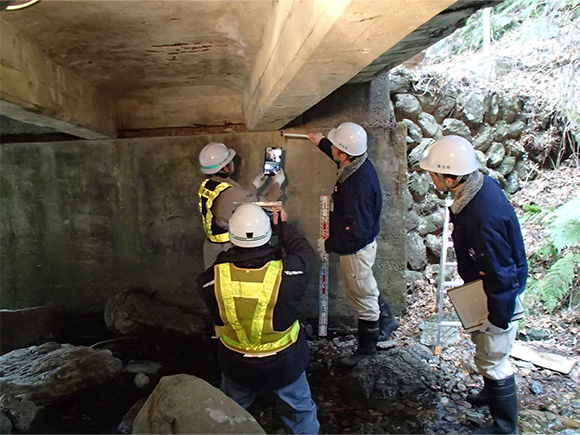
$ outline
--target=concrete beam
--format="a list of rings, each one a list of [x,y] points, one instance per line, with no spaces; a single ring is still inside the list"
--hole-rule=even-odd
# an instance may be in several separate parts
[[[407,35],[455,2],[457,0],[391,0],[387,1],[361,0],[313,0],[304,2],[278,2],[265,30],[264,43],[257,57],[243,94],[244,114],[248,130],[274,130],[282,127],[354,77],[359,71],[371,63]]]
[[[114,101],[103,95],[93,86],[66,68],[54,62],[32,42],[21,36],[7,24],[2,21],[0,37],[0,97],[2,114],[11,118],[43,127],[47,127],[85,139],[111,138],[116,136],[116,110]]]
[[[192,127],[198,125],[205,125],[209,126],[216,125],[240,124],[244,122],[241,110],[242,101],[239,93],[229,95],[210,95],[198,97],[192,96],[188,98],[166,98],[158,99],[152,98],[118,99],[117,104],[119,131]]]

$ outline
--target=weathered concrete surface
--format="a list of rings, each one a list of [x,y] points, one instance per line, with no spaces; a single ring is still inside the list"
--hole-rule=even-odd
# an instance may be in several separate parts
[[[271,18],[267,23],[261,48],[257,54],[244,91],[244,113],[246,126],[250,130],[270,130],[280,128],[347,82],[366,66],[418,27],[454,3],[455,0],[428,0],[416,4],[397,1],[333,1],[277,2]]]
[[[380,290],[396,313],[400,313],[406,306],[405,296],[406,290],[405,278],[406,260],[406,211],[405,196],[407,180],[406,155],[406,143],[403,125],[396,125],[389,101],[388,79],[384,76],[375,80],[370,84],[358,84],[344,86],[303,115],[296,123],[301,125],[296,127],[296,131],[320,131],[325,135],[331,129],[346,121],[358,122],[365,128],[369,136],[368,153],[376,168],[380,179],[383,196],[381,231],[377,239],[378,251],[374,271]],[[339,305],[341,314],[355,314],[344,295],[344,291],[338,277],[338,258],[331,255],[330,321],[332,327],[333,315],[333,306]],[[333,176],[332,186],[335,180]]]
[[[140,287],[157,292],[156,298],[193,309],[202,307],[193,283],[203,267],[201,248],[204,238],[198,206],[197,192],[203,177],[198,168],[198,155],[202,147],[210,141],[222,141],[235,149],[242,160],[236,161],[241,183],[246,186],[261,169],[264,146],[282,146],[285,150],[284,157],[287,176],[285,205],[291,218],[315,245],[318,234],[318,195],[331,191],[334,179],[333,163],[315,148],[303,141],[288,143],[276,132],[135,140],[105,140],[42,144],[3,145],[1,149],[1,230],[2,306],[9,308],[21,308],[38,305],[52,305],[84,312],[92,307],[103,308],[107,299],[128,287]],[[311,293],[313,301],[317,296],[314,282]]]
[[[19,11],[3,11],[1,16],[2,46],[0,52],[0,99],[20,107],[9,112],[11,118],[89,139],[114,136],[117,130],[184,128],[246,124],[248,130],[268,130],[281,128],[348,81],[367,82],[431,45],[457,28],[477,9],[498,3],[502,0],[420,0],[201,1],[83,1],[45,1]]]
[[[1,149],[2,189],[0,214],[2,227],[1,263],[2,273],[2,306],[9,308],[23,308],[36,305],[53,305],[80,311],[104,307],[105,301],[126,287],[140,287],[156,291],[159,299],[193,309],[203,306],[195,290],[195,279],[203,270],[202,245],[205,238],[198,209],[197,192],[203,177],[198,168],[198,155],[202,147],[210,141],[220,141],[235,149],[242,160],[236,162],[241,184],[248,185],[261,168],[264,146],[283,146],[286,173],[285,202],[290,218],[315,246],[318,235],[318,212],[319,194],[331,192],[334,180],[334,164],[309,142],[286,142],[278,132],[137,140],[110,140],[41,144],[3,145]],[[310,305],[317,298],[313,281]]]
[[[0,109],[3,115],[38,126],[51,128],[86,139],[112,137],[116,136],[116,108],[113,100],[101,92],[87,80],[82,78],[71,70],[57,63],[34,43],[23,37],[8,24],[2,21],[2,32],[0,40],[0,55],[2,61],[0,67]]]
[[[156,297],[168,303],[195,310],[203,306],[195,290],[194,280],[203,268],[201,249],[204,238],[197,202],[197,190],[203,178],[198,168],[198,153],[208,141],[221,141],[234,148],[243,159],[238,165],[241,184],[248,184],[260,170],[264,146],[282,146],[284,150],[284,166],[287,176],[284,201],[290,219],[315,247],[319,231],[319,195],[331,193],[335,179],[335,164],[308,141],[285,140],[278,132],[135,140],[107,140],[42,144],[4,145],[0,149],[2,184],[0,210],[2,239],[1,252],[2,307],[21,308],[37,305],[51,305],[83,312],[93,307],[102,310],[107,299],[126,287],[141,287],[157,292]],[[369,128],[371,156],[379,169],[389,169],[382,174],[385,206],[377,266],[382,291],[399,293],[396,309],[401,309],[404,299],[404,250],[397,241],[405,227],[394,203],[400,195],[389,189],[396,179],[395,153],[382,129]],[[341,301],[330,305],[331,316],[341,306],[350,310],[340,286],[335,268],[338,259],[334,258],[331,276],[331,299]],[[318,282],[314,277],[305,298],[306,316],[317,316]],[[399,273],[402,285],[397,285]]]
[[[202,249],[204,238],[198,206],[197,192],[203,177],[198,168],[198,155],[204,145],[212,141],[223,142],[238,152],[235,162],[240,183],[247,186],[262,167],[265,146],[282,146],[286,178],[283,200],[290,219],[315,247],[319,234],[319,195],[331,193],[336,179],[336,166],[330,159],[307,140],[286,139],[277,132],[138,139],[82,141],[44,144],[1,145],[0,152],[2,178],[0,195],[2,307],[14,309],[38,305],[51,305],[82,312],[91,308],[102,309],[108,299],[123,289],[139,287],[155,293],[155,297],[167,305],[177,305],[195,313],[203,311],[203,304],[195,289],[195,279],[203,270]],[[378,255],[375,270],[379,287],[397,314],[405,307],[406,227],[406,141],[401,129],[392,122],[386,78],[371,83],[348,86],[326,99],[296,122],[294,129],[299,132],[320,131],[324,134],[345,120],[359,122],[369,133],[369,154],[379,173],[384,199]],[[329,320],[354,321],[354,313],[342,289],[337,270],[338,258],[331,255]],[[311,280],[304,300],[305,318],[318,317],[318,275]]]

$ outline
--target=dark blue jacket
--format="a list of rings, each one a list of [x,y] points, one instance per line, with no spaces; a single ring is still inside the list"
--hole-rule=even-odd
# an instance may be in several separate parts
[[[290,327],[301,315],[302,307],[301,298],[304,294],[316,263],[315,252],[304,237],[290,224],[283,222],[274,227],[286,255],[277,247],[268,244],[255,248],[241,248],[234,246],[228,250],[219,254],[215,264],[232,263],[237,267],[249,269],[259,269],[270,261],[281,259],[283,267],[282,278],[273,316],[273,328],[277,331],[283,331]],[[260,358],[249,358],[240,353],[228,349],[218,340],[217,349],[218,363],[222,371],[228,378],[241,385],[257,389],[278,389],[295,381],[305,369],[309,360],[308,344],[304,330],[300,327],[300,333],[296,343],[274,355]],[[223,325],[214,289],[214,267],[210,267],[198,279],[198,289],[216,325]]]
[[[341,183],[337,182],[332,197],[333,204],[330,215],[330,234],[325,244],[325,251],[346,255],[355,253],[373,241],[380,231],[380,219],[382,204],[382,194],[379,180],[375,168],[368,158],[357,170]],[[323,138],[319,144],[320,149],[332,158],[331,143],[327,138]]]
[[[511,205],[505,196],[498,182],[488,176],[484,176],[484,183],[480,190],[457,216],[450,211],[450,216],[453,227],[452,237],[457,257],[459,275],[466,283],[479,279],[483,280],[484,289],[488,299],[488,320],[496,326],[506,329],[514,313],[516,296],[525,290],[528,267],[524,244],[518,219]],[[480,270],[486,275],[479,275]]]

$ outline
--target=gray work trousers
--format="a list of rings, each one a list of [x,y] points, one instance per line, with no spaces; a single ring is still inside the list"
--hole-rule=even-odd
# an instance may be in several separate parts
[[[476,365],[481,374],[485,377],[495,380],[505,379],[513,374],[513,369],[509,361],[509,356],[512,350],[518,328],[518,321],[512,321],[509,325],[508,329],[503,332],[496,334],[492,334],[476,331],[471,333],[471,338],[476,347],[474,359]]]
[[[377,242],[374,240],[367,246],[353,254],[345,255],[340,256],[339,270],[342,282],[345,288],[346,293],[353,308],[357,311],[359,320],[372,321],[379,320],[380,312],[378,300],[379,294],[377,283],[373,275],[372,268],[374,264],[377,252]]]

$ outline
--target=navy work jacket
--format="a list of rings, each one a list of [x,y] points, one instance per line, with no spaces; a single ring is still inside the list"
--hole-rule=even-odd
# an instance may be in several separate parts
[[[268,244],[255,248],[242,248],[234,246],[228,250],[219,254],[214,264],[233,263],[236,267],[250,269],[260,269],[269,261],[281,259],[283,267],[282,278],[273,315],[273,328],[277,331],[285,331],[301,316],[302,308],[301,299],[307,289],[308,283],[314,271],[316,260],[315,252],[304,237],[291,225],[283,221],[273,228],[280,239],[280,246],[272,246]],[[260,358],[249,358],[226,347],[218,339],[217,346],[218,363],[222,371],[228,378],[241,385],[256,389],[278,389],[295,381],[305,369],[309,360],[309,350],[305,333],[301,327],[297,342],[274,355]],[[216,325],[224,325],[219,309],[214,288],[215,270],[213,265],[197,279],[198,289]]]
[[[488,320],[497,327],[507,329],[514,312],[517,295],[525,291],[528,268],[524,244],[518,219],[511,205],[505,196],[498,182],[486,175],[482,187],[458,215],[450,211],[450,218],[453,225],[452,237],[457,258],[459,276],[466,282],[482,279],[488,302]]]
[[[374,166],[368,157],[363,164],[343,182],[337,182],[332,197],[332,206],[330,216],[330,234],[325,243],[325,251],[345,255],[352,254],[362,249],[374,240],[380,230],[380,220],[382,205],[382,194],[379,180]],[[327,138],[323,138],[319,144],[320,149],[332,159],[331,143]]]

